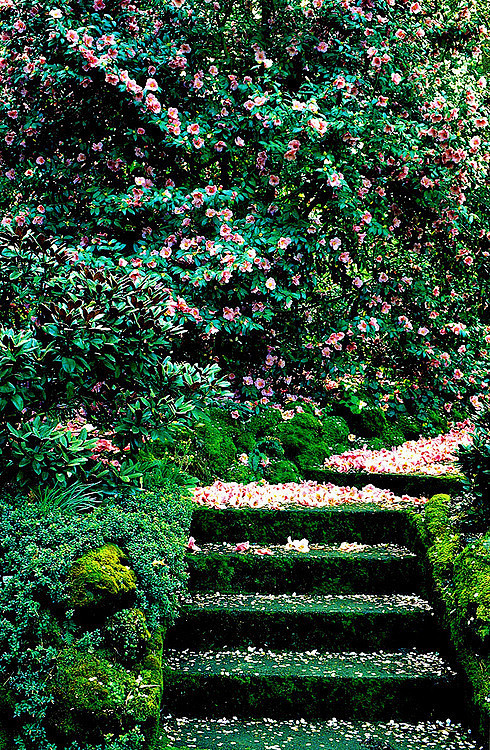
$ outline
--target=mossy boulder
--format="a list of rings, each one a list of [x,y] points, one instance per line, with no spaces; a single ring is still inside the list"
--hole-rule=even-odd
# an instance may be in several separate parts
[[[67,581],[71,604],[76,609],[106,614],[128,606],[134,601],[136,586],[136,576],[127,563],[127,558],[121,549],[112,544],[107,544],[100,548],[89,552],[74,562],[69,572]]]
[[[280,460],[273,463],[265,469],[264,475],[268,482],[278,484],[293,482],[297,482],[301,479],[297,466],[292,462],[288,460]]]
[[[348,421],[353,433],[359,436],[369,438],[379,437],[385,431],[388,426],[388,422],[383,410],[372,407],[367,407],[358,413],[353,413],[348,417]]]
[[[321,422],[313,414],[300,412],[295,414],[290,420],[284,421],[274,427],[274,436],[278,438],[282,442],[286,457],[294,461],[295,457],[306,450],[313,442],[317,442],[321,439],[323,430]]]
[[[248,430],[256,439],[260,439],[266,436],[275,434],[275,428],[279,425],[283,423],[283,418],[279,409],[273,408],[267,408],[252,417],[247,425]]]
[[[404,434],[398,428],[396,424],[391,424],[387,423],[380,436],[385,448],[389,449],[395,447],[402,445],[405,441]]]
[[[234,462],[237,454],[237,449],[233,441],[226,432],[208,421],[198,424],[195,429],[196,463],[190,467],[196,475],[204,481],[211,481],[217,478],[224,478],[226,473]]]
[[[396,417],[396,425],[403,435],[405,439],[411,441],[416,440],[420,437],[422,429],[421,423],[413,416],[406,414],[402,414]]]
[[[324,441],[321,440],[311,444],[296,456],[295,461],[300,470],[301,471],[315,467],[322,467],[326,458],[336,452],[336,447],[342,448],[338,446],[331,447]]]
[[[349,425],[344,418],[337,416],[328,416],[323,418],[322,423],[322,430],[324,442],[329,446],[336,449],[348,445],[348,437],[350,433]]]
[[[446,534],[448,530],[448,518],[450,507],[450,495],[440,493],[431,497],[426,504],[424,511],[425,526],[429,534],[433,538]]]
[[[88,741],[98,741],[105,734],[110,733],[118,735],[139,725],[150,743],[158,731],[162,686],[161,639],[157,636],[151,642],[148,654],[141,662],[130,670],[110,660],[105,652],[87,653],[72,647],[60,650],[56,663],[56,671],[51,686],[54,702],[48,718],[48,724],[55,737]]]
[[[481,647],[488,653],[490,645],[490,535],[489,535],[467,546],[456,559],[454,565],[454,580],[456,601],[461,610],[463,619],[477,637]]]

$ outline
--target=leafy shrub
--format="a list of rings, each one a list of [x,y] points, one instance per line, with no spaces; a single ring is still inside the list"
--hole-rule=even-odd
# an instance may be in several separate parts
[[[5,232],[0,235],[0,277],[5,298],[22,300],[22,317],[15,306],[4,309],[0,329],[0,438],[3,478],[15,477],[22,483],[50,484],[84,479],[91,472],[103,478],[109,471],[126,476],[120,466],[149,439],[167,436],[169,426],[183,420],[225,388],[215,365],[198,368],[187,363],[174,361],[170,355],[172,343],[182,332],[172,321],[168,305],[170,297],[164,284],[131,278],[116,266],[109,270],[102,264],[81,263],[56,244],[40,243],[29,233],[23,239]],[[101,466],[98,453],[105,449],[118,455],[105,460]],[[25,271],[19,278],[17,251]],[[121,453],[122,447],[128,447],[130,453]]]

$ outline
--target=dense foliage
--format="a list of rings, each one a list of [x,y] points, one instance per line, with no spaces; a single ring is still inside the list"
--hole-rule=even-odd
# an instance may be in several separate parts
[[[128,479],[135,473],[131,459],[147,439],[166,438],[170,426],[183,420],[212,397],[223,393],[225,384],[214,364],[200,368],[172,358],[172,344],[183,331],[167,318],[169,293],[161,283],[146,281],[136,286],[117,266],[108,271],[103,265],[74,262],[66,250],[48,242],[39,242],[29,233],[22,239],[8,233],[0,237],[0,445],[1,452],[0,471],[3,479],[16,479],[24,484],[68,484],[76,479]]]
[[[108,274],[116,267],[138,286],[159,284],[169,289],[169,315],[188,330],[179,347],[190,362],[217,360],[233,373],[238,391],[254,400],[279,400],[299,389],[334,394],[346,401],[378,400],[389,413],[409,407],[424,412],[437,401],[449,411],[455,401],[477,397],[486,378],[488,331],[488,222],[486,173],[488,133],[487,89],[481,45],[487,35],[477,8],[416,2],[328,0],[204,3],[199,0],[141,3],[78,0],[58,8],[46,2],[2,0],[2,161],[0,188],[3,222],[21,232],[28,226],[71,243],[73,263],[102,259]]]
[[[64,747],[71,746],[70,735],[79,741],[96,740],[112,720],[112,734],[131,730],[127,747],[140,748],[141,730],[131,715],[128,691],[138,674],[150,667],[141,664],[150,635],[169,624],[175,615],[178,597],[184,586],[186,576],[183,558],[190,522],[190,504],[180,491],[168,485],[151,491],[132,491],[105,507],[84,515],[61,513],[56,509],[43,513],[33,498],[15,498],[3,495],[1,499],[2,555],[0,595],[0,652],[2,721],[8,721],[13,711],[16,718],[11,728],[17,747],[47,750],[59,745],[50,744],[56,739]],[[70,722],[81,712],[86,721],[74,736]],[[63,700],[78,695],[71,707],[63,709]],[[101,679],[105,689],[97,691],[93,679]],[[97,557],[93,551],[102,549],[111,551],[112,558],[99,552]],[[110,588],[111,576],[118,576],[117,586]],[[113,749],[125,747],[123,739]],[[128,585],[121,586],[121,573]]]

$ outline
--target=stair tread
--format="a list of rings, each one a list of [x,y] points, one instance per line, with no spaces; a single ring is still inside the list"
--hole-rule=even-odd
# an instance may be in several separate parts
[[[382,614],[409,614],[415,612],[432,612],[432,608],[428,602],[415,594],[411,595],[400,594],[380,595],[361,594],[337,595],[280,594],[276,595],[251,593],[247,594],[232,593],[227,595],[216,592],[207,594],[194,593],[184,601],[182,609],[184,613],[191,611],[210,611],[249,612],[273,613],[284,612],[284,614],[303,613],[311,613]]]
[[[477,744],[461,725],[443,721],[411,723],[399,722],[352,722],[333,719],[327,721],[285,720],[262,719],[258,720],[174,718],[176,717],[162,717],[162,727],[173,747],[204,750],[221,748],[228,750],[333,750],[421,750],[477,750]]]
[[[329,678],[369,678],[386,679],[403,678],[407,679],[428,678],[449,680],[457,675],[449,664],[438,654],[433,652],[423,653],[416,651],[355,653],[351,652],[329,653],[315,650],[303,652],[289,651],[275,651],[250,647],[244,650],[240,649],[196,651],[188,649],[180,650],[168,649],[165,654],[167,664],[174,671],[187,674],[237,676],[261,676]]]
[[[372,545],[342,542],[337,544],[310,544],[308,552],[302,552],[295,549],[287,549],[285,545],[274,544],[264,545],[251,543],[248,549],[244,551],[236,551],[236,543],[222,542],[224,543],[206,543],[198,546],[201,548],[198,552],[188,552],[188,558],[202,555],[239,556],[247,557],[252,555],[265,556],[293,556],[300,559],[302,558],[343,559],[355,556],[364,559],[369,559],[373,558],[386,560],[412,558],[416,557],[415,553],[405,547],[390,543]]]

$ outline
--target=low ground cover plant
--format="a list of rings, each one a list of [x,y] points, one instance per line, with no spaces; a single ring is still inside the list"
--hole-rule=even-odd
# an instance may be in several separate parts
[[[153,490],[128,490],[98,509],[81,514],[57,509],[41,510],[34,496],[1,494],[1,570],[0,665],[2,676],[0,699],[5,736],[0,747],[51,750],[59,747],[84,750],[101,745],[112,750],[146,748],[157,740],[162,684],[161,640],[176,614],[179,595],[185,590],[186,571],[183,559],[191,516],[189,497],[180,488],[168,484]]]

